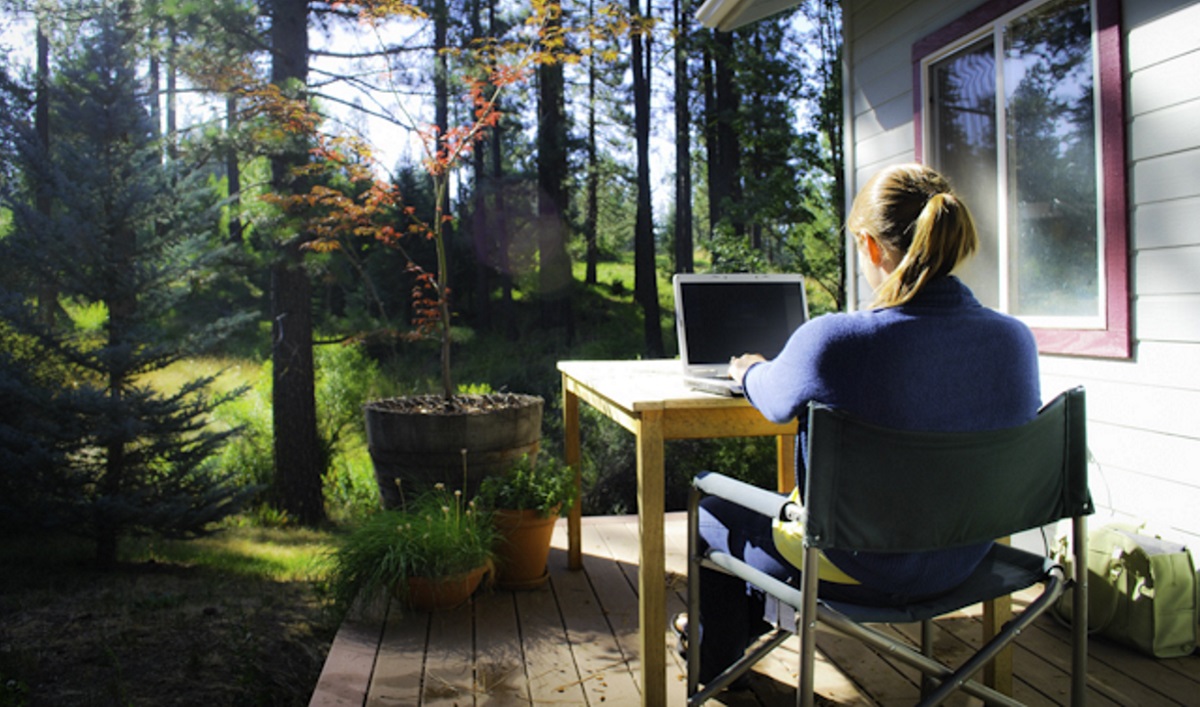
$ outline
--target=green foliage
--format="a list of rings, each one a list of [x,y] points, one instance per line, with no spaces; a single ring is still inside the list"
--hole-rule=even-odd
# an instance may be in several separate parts
[[[360,345],[346,344],[315,348],[315,393],[317,408],[319,441],[326,465],[323,481],[326,505],[329,515],[336,520],[347,520],[364,516],[378,507],[378,495],[363,432],[361,405],[366,400],[387,395],[379,364],[367,356]],[[271,400],[272,365],[267,361],[260,369],[257,381],[249,393],[224,405],[215,412],[216,419],[224,426],[242,428],[242,434],[223,449],[220,461],[221,467],[235,471],[242,484],[265,490],[275,481]],[[287,524],[288,518],[270,510],[264,504],[265,496],[259,494],[255,515],[264,525]]]
[[[366,356],[360,345],[350,344],[317,347],[314,351],[315,374],[315,393],[318,412],[318,431],[326,457],[331,458],[346,448],[355,433],[361,431],[362,414],[361,405],[368,399],[382,397],[386,394],[381,388],[381,377],[378,363]]]
[[[223,448],[219,461],[220,467],[234,471],[241,485],[265,489],[272,482],[273,472],[272,421],[270,405],[270,368],[264,365],[257,382],[251,390],[237,399],[227,402],[214,411],[214,419],[225,426],[241,429],[241,434]]]
[[[535,510],[543,517],[548,517],[557,509],[566,508],[573,503],[575,494],[575,474],[572,468],[545,452],[539,452],[536,456],[524,455],[505,475],[488,477],[483,480],[479,494],[479,503],[490,510]]]
[[[141,377],[219,340],[227,319],[189,325],[186,336],[167,337],[164,332],[177,304],[187,298],[189,278],[208,270],[207,229],[212,211],[197,170],[180,161],[166,166],[143,97],[147,95],[126,30],[111,13],[102,13],[82,27],[77,46],[62,51],[49,94],[54,138],[48,151],[17,113],[3,115],[4,133],[13,136],[23,179],[0,183],[0,199],[13,214],[12,233],[3,240],[1,258],[12,267],[0,300],[6,324],[28,345],[31,357],[63,363],[67,380],[18,378],[7,392],[23,403],[24,418],[13,420],[17,439],[38,441],[35,447],[9,449],[21,462],[5,469],[5,484],[22,492],[0,498],[4,519],[64,527],[95,540],[98,563],[115,563],[118,538],[145,533],[184,537],[205,533],[211,523],[237,510],[248,493],[210,462],[235,429],[214,430],[206,427],[211,409],[236,393],[211,395],[212,377],[200,376],[167,393],[142,384]],[[39,193],[51,195],[50,214],[36,204]]]
[[[748,239],[730,233],[722,227],[713,237],[710,246],[713,264],[713,272],[765,272],[768,266],[765,256],[760,250],[753,247]]]
[[[410,577],[446,577],[472,570],[493,560],[496,535],[490,516],[476,507],[474,501],[465,502],[458,490],[451,494],[440,484],[400,509],[380,511],[358,524],[342,538],[331,558],[327,589],[336,609],[341,613],[368,606],[394,591],[403,599],[405,589],[404,580]]]

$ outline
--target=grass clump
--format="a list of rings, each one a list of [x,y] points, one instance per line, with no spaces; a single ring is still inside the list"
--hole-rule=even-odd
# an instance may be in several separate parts
[[[441,578],[465,573],[485,565],[493,560],[496,534],[489,515],[476,507],[475,501],[464,502],[460,491],[449,492],[443,485],[439,484],[400,509],[379,511],[363,520],[343,536],[331,558],[327,590],[339,615],[359,609],[368,610],[391,593],[405,600],[405,580],[414,577]]]

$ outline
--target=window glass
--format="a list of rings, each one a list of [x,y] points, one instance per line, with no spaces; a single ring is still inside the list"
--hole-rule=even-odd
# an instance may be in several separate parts
[[[1102,245],[1099,218],[1091,12],[1089,0],[1054,0],[1025,13],[1000,19],[985,35],[928,63],[929,119],[929,161],[947,175],[972,208],[981,236],[981,251],[959,273],[985,304],[1002,309],[1041,325],[1094,326],[1103,318]]]
[[[1005,33],[1004,75],[1006,114],[1009,246],[1011,255],[1009,307],[1014,314],[1033,317],[1094,317],[1100,314],[1100,242],[1098,222],[1091,24],[1088,3],[1071,0],[1050,3],[1012,22]]]
[[[997,241],[997,178],[996,78],[994,41],[990,36],[930,65],[932,163],[951,180],[956,190],[971,208],[981,239],[981,249],[957,272],[970,285],[980,301],[993,307],[1000,307]]]

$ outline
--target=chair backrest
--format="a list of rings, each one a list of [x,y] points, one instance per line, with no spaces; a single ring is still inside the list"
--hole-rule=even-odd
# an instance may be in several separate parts
[[[1043,407],[1034,420],[1015,428],[981,432],[917,432],[892,430],[858,421],[843,412],[818,404],[809,405],[808,458],[804,503],[807,514],[805,539],[813,547],[886,552],[915,552],[983,542],[1093,511],[1087,480],[1087,446],[1083,388],[1068,390]]]

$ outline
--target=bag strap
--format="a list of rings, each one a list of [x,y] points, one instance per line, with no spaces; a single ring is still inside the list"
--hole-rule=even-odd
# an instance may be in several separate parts
[[[1127,570],[1124,548],[1114,547],[1108,556],[1108,561],[1103,574],[1095,579],[1089,577],[1089,582],[1100,580],[1106,591],[1102,592],[1107,599],[1102,608],[1096,600],[1098,592],[1089,588],[1089,623],[1088,634],[1099,632],[1110,624],[1115,617],[1120,604],[1120,593],[1117,589],[1119,579]],[[1090,618],[1094,615],[1098,617],[1096,626],[1092,628]],[[1095,613],[1091,612],[1095,608]]]

